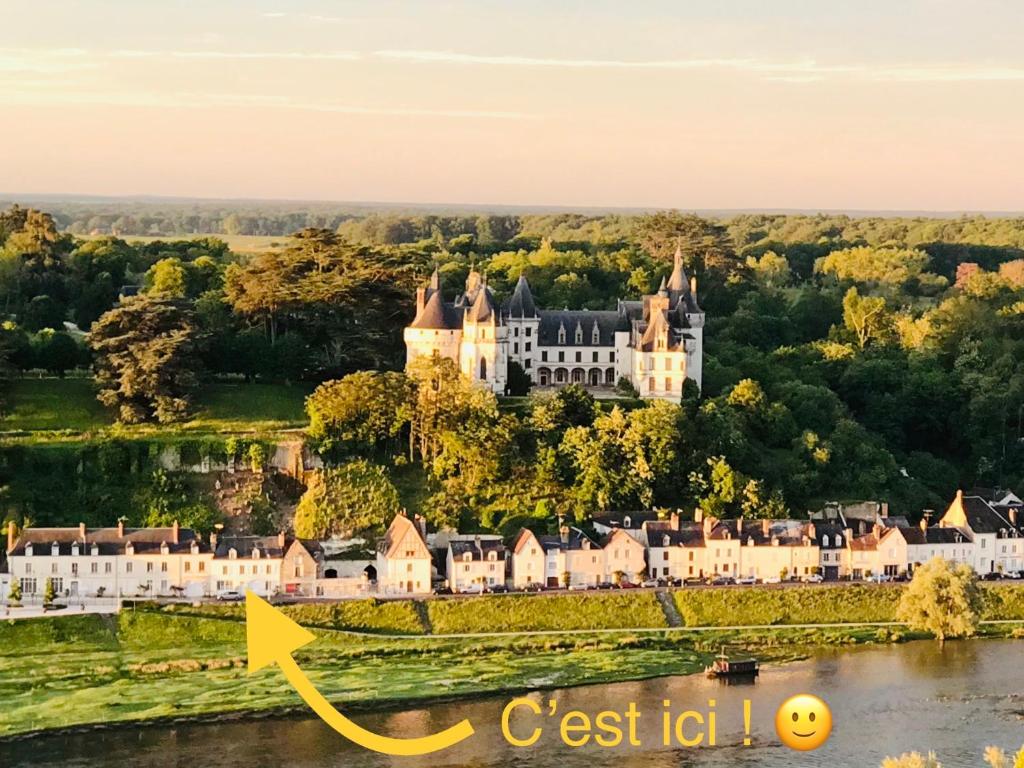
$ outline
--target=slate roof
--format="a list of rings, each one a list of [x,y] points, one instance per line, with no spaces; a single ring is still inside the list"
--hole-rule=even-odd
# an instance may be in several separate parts
[[[968,524],[973,532],[983,534],[997,534],[1002,530],[1009,530],[1016,527],[993,507],[983,498],[979,496],[969,496],[965,495],[962,502]]]
[[[947,527],[933,526],[923,530],[919,527],[907,526],[899,529],[909,545],[952,544],[971,541],[966,532],[954,527]]]
[[[637,511],[635,512],[618,512],[595,515],[591,518],[593,523],[609,528],[619,528],[632,530],[641,528],[646,523],[658,521],[658,513],[653,511]]]
[[[230,557],[230,550],[234,549],[238,558],[250,558],[254,549],[258,550],[261,558],[282,558],[297,540],[314,558],[323,553],[320,544],[316,541],[276,536],[274,536],[229,536],[219,538],[214,553],[215,559],[221,559]]]
[[[185,528],[177,528],[177,542],[174,527],[148,528],[123,528],[123,536],[117,527],[85,529],[84,546],[80,527],[64,528],[28,528],[21,532],[10,554],[14,556],[25,556],[25,546],[31,542],[34,556],[51,556],[53,543],[57,543],[59,555],[70,557],[73,543],[78,543],[82,554],[91,554],[93,544],[97,545],[99,554],[106,556],[123,555],[127,544],[131,543],[136,554],[160,553],[162,545],[166,544],[170,552],[190,552],[194,541],[202,553],[210,551],[208,546],[199,540],[193,530]]]
[[[513,294],[506,307],[506,314],[511,317],[530,318],[537,317],[537,312],[534,300],[527,280],[525,275],[520,275],[515,288]]]
[[[449,542],[449,548],[452,552],[453,558],[460,561],[464,559],[465,554],[470,553],[472,561],[483,561],[489,559],[489,554],[493,552],[496,560],[503,561],[507,559],[508,551],[504,544],[497,540],[466,541],[461,540]]]
[[[614,335],[617,330],[629,331],[629,325],[624,316],[617,311],[598,310],[594,311],[580,310],[538,310],[540,319],[538,344],[542,346],[580,346],[584,347],[599,346],[614,347]],[[577,324],[582,328],[582,339],[578,344],[574,338]],[[592,339],[592,333],[595,322],[597,323],[599,341],[596,345]],[[565,341],[560,344],[558,333],[563,324],[565,328]]]
[[[648,546],[653,547],[686,547],[693,548],[706,546],[702,524],[689,521],[680,522],[678,530],[673,529],[669,521],[655,521],[647,524],[645,529]]]
[[[452,305],[443,301],[442,293],[438,290],[432,292],[421,310],[411,324],[411,328],[446,330],[460,329],[462,325],[462,312]]]
[[[479,323],[491,321],[492,319],[496,320],[496,307],[491,290],[490,291],[485,282],[477,292],[470,308],[466,313],[466,320]]]
[[[600,545],[576,527],[570,527],[565,541],[560,535],[537,535],[526,529],[521,529],[514,542],[513,551],[518,552],[530,536],[534,537],[545,552],[556,550],[563,551],[584,549],[584,543],[588,544],[590,548],[598,549]]]
[[[775,520],[767,521],[767,532],[764,520],[741,520],[731,519],[716,521],[708,538],[715,540],[737,539],[745,547],[751,539],[755,546],[771,545],[773,540],[777,539],[780,546],[796,546],[804,544],[804,537],[810,535],[810,527],[808,521],[792,520]]]

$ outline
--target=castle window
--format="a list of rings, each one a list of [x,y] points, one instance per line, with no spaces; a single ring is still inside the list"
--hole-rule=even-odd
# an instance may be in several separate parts
[[[525,345],[525,350],[526,352],[530,352],[532,348],[532,343],[530,342],[526,342]]]
[[[487,364],[485,358],[480,358],[480,380],[487,380]]]
[[[592,333],[592,342],[595,346],[600,343],[600,336],[598,327],[595,323]]]
[[[581,362],[582,353],[578,351],[575,354],[575,361],[577,362]]]
[[[530,369],[532,361],[530,359],[526,359],[524,362],[525,369]]]
[[[532,336],[532,328],[530,327],[525,328],[527,338]]]
[[[548,352],[546,351],[542,351],[541,354],[541,358],[542,362],[547,362],[548,360]]]
[[[558,344],[566,344],[566,334],[564,326],[560,326],[558,333]]]
[[[514,336],[519,336],[519,329],[517,325],[515,328],[514,326]]]
[[[650,391],[654,391],[655,389],[655,378],[653,377],[649,377],[648,382],[648,390]]]
[[[599,362],[599,352],[594,350],[593,355],[593,360],[591,360],[595,363]]]
[[[578,324],[575,331],[575,343],[581,344],[583,340],[583,334],[581,326]]]
[[[558,362],[564,362],[565,360],[565,354],[563,351],[559,351],[558,354]]]
[[[513,346],[513,352],[518,355],[519,349],[519,345],[517,341]]]
[[[610,350],[609,355],[609,362],[615,362],[615,352]]]

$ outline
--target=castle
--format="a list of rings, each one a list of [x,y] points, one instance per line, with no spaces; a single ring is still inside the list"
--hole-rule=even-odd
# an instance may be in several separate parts
[[[485,278],[473,269],[466,280],[465,291],[449,303],[442,298],[437,270],[426,285],[417,289],[415,319],[404,331],[408,363],[420,355],[437,355],[456,360],[465,376],[500,395],[506,391],[508,365],[513,361],[519,364],[537,387],[560,387],[574,382],[593,390],[612,389],[622,377],[630,381],[642,397],[679,400],[686,377],[701,385],[704,314],[697,302],[696,278],[686,279],[681,253],[677,248],[672,275],[662,282],[658,292],[638,300],[618,300],[616,310],[602,311],[537,309],[526,277],[521,275],[510,299],[499,306]]]

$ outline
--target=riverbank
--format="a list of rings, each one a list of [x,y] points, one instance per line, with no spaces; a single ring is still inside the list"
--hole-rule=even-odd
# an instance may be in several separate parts
[[[779,626],[746,630],[670,628],[656,625],[641,632],[622,625],[627,621],[656,622],[649,596],[625,594],[584,596],[484,598],[436,603],[450,607],[431,610],[430,603],[368,601],[287,607],[285,612],[314,631],[318,641],[296,653],[297,661],[324,695],[347,710],[403,707],[438,701],[698,673],[723,646],[753,652],[765,663],[783,663],[809,655],[817,647],[899,642],[918,637],[895,625],[806,627],[786,627],[784,619],[805,618],[792,607],[804,600],[826,600],[821,588],[811,588],[802,599],[797,590],[757,616]],[[116,616],[72,615],[0,623],[0,701],[4,702],[0,741],[46,731],[134,723],[253,717],[303,710],[300,700],[275,667],[247,676],[244,615],[238,606],[178,606],[157,610],[127,610]],[[484,610],[506,612],[500,628],[556,634],[477,637],[447,637],[452,629],[476,627]],[[721,601],[749,602],[752,590],[720,590],[737,596],[711,599],[720,620],[733,617]],[[989,601],[1007,614],[1015,613],[1024,589],[1014,588]],[[1019,624],[985,624],[982,636],[1014,636]],[[623,600],[636,602],[626,613]],[[602,616],[613,626],[600,628]],[[716,617],[705,611],[702,620]]]

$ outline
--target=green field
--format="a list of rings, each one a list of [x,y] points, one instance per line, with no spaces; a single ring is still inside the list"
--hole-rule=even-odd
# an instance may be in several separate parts
[[[196,400],[195,412],[190,420],[173,426],[174,430],[205,432],[268,432],[305,426],[304,400],[311,390],[310,386],[254,383],[210,383],[202,387]],[[93,432],[109,428],[114,424],[114,416],[97,401],[91,380],[80,378],[57,379],[53,378],[35,379],[23,378],[13,382],[6,412],[0,423],[0,431],[10,433],[39,433],[46,432],[67,434]]]
[[[493,597],[415,602],[366,600],[339,604],[305,604],[283,608],[291,618],[312,629],[318,640],[295,655],[316,686],[337,705],[364,708],[699,672],[722,646],[753,653],[764,662],[783,662],[805,656],[819,646],[901,641],[920,637],[897,627],[850,626],[815,629],[784,626],[793,623],[888,621],[901,586],[820,588],[677,590],[675,602],[689,624],[779,624],[773,629],[635,632],[629,627],[663,627],[666,619],[651,593]],[[244,609],[236,605],[127,608],[118,616],[73,615],[0,622],[0,739],[33,731],[83,725],[291,709],[304,712],[304,706],[275,667],[247,676]],[[984,584],[987,597],[986,619],[1024,618],[1024,586]],[[482,631],[533,631],[539,629],[583,633],[457,638],[443,633]],[[1020,637],[1021,629],[1013,625],[987,625],[981,635]],[[620,628],[606,635],[588,631],[601,628]],[[422,621],[425,612],[434,635]]]

